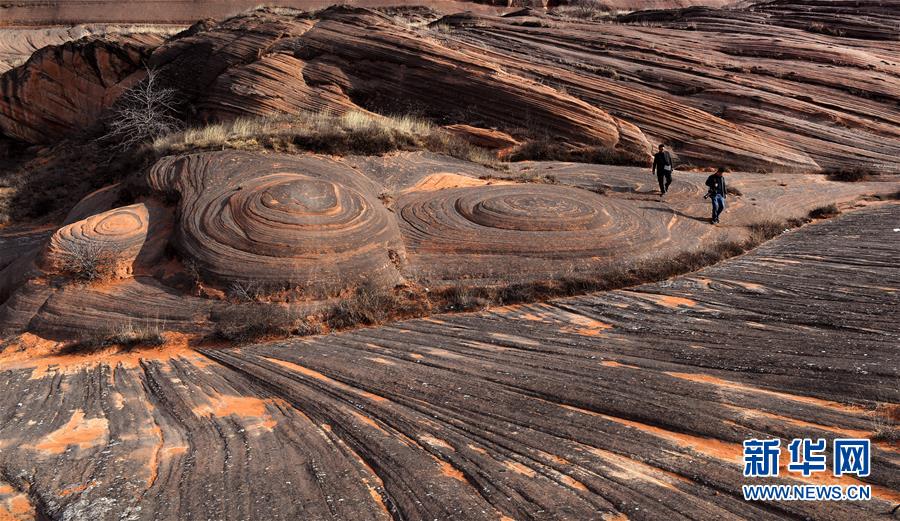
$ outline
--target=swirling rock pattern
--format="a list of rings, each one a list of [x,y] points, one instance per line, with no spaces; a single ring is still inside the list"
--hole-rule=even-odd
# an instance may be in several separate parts
[[[570,95],[525,77],[504,72],[500,64],[480,53],[447,47],[432,39],[424,37],[382,13],[367,9],[337,6],[312,14],[285,15],[263,10],[224,21],[204,31],[166,44],[155,51],[150,64],[160,69],[193,98],[202,119],[219,119],[324,110],[340,113],[358,107],[389,113],[404,112],[424,107],[426,117],[457,119],[459,123],[474,123],[522,133],[524,127],[540,128],[540,135],[549,134],[566,146],[577,149],[596,147],[608,150],[612,159],[625,162],[645,161],[650,146],[640,129]]]
[[[484,277],[491,273],[501,279],[514,273],[521,277],[527,274],[560,275],[569,267],[578,266],[652,247],[668,237],[663,220],[659,226],[647,226],[638,209],[620,200],[605,198],[585,190],[562,186],[535,184],[510,184],[409,193],[396,203],[409,253],[425,273],[444,269],[461,276]]]
[[[147,202],[113,209],[92,215],[84,219],[62,227],[51,238],[43,257],[43,266],[50,271],[59,270],[66,262],[67,258],[85,251],[90,255],[97,254],[97,262],[112,263],[108,268],[118,277],[126,277],[132,274],[136,263],[140,263],[145,266],[149,266],[160,258],[171,228],[171,213],[166,209],[153,202]]]
[[[645,134],[671,144],[683,161],[698,164],[727,164],[738,170],[808,171],[861,169],[887,173],[900,173],[895,157],[900,153],[900,113],[897,108],[900,97],[900,56],[888,40],[896,38],[900,3],[896,1],[851,4],[797,0],[760,3],[743,8],[716,9],[707,7],[660,11],[639,11],[619,18],[619,24],[601,24],[539,17],[526,26],[516,17],[496,17],[469,13],[446,17],[437,23],[453,27],[445,38],[462,45],[487,46],[508,71],[541,78],[639,127]]]
[[[86,519],[100,504],[104,510],[90,519],[180,520],[185,519],[486,520],[696,520],[882,519],[900,500],[897,445],[873,440],[871,474],[863,478],[781,473],[785,484],[871,484],[872,501],[744,501],[741,442],[750,438],[835,438],[872,436],[874,404],[900,402],[900,367],[896,363],[899,325],[892,312],[900,303],[899,248],[890,224],[900,219],[900,204],[863,210],[786,234],[757,250],[688,276],[629,289],[485,312],[438,316],[339,334],[226,349],[148,351],[106,359],[16,359],[16,348],[0,352],[0,410],[12,412],[0,426],[0,490],[25,496],[40,519]]]
[[[259,282],[270,285],[298,285],[313,292],[329,291],[366,282],[388,285],[398,282],[400,276],[390,257],[393,250],[399,256],[403,249],[396,224],[376,197],[375,187],[368,179],[345,166],[325,158],[286,156],[264,156],[235,152],[222,152],[163,159],[152,168],[150,184],[158,190],[178,192],[181,196],[179,207],[179,246],[187,257],[196,261],[205,275],[222,282]]]
[[[145,35],[93,37],[39,50],[23,65],[8,71],[0,77],[0,132],[12,138],[32,143],[50,143],[80,133],[95,124],[103,111],[113,103],[128,88],[140,81],[146,73],[143,64],[149,57],[151,51],[164,41],[160,35]]]

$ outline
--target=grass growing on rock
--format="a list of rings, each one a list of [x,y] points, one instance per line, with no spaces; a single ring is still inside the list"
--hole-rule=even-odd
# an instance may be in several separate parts
[[[807,220],[794,219],[786,221],[765,221],[748,226],[748,237],[741,241],[724,241],[706,248],[679,254],[673,257],[628,264],[621,263],[553,280],[508,280],[504,283],[482,286],[459,281],[426,291],[414,283],[393,288],[364,285],[338,299],[336,303],[318,314],[300,319],[279,304],[247,303],[235,305],[218,317],[217,336],[224,339],[240,342],[316,334],[365,326],[374,326],[397,320],[422,317],[435,313],[477,311],[488,307],[535,302],[599,291],[607,291],[656,282],[695,271],[741,254],[788,230],[803,225]]]
[[[159,346],[165,344],[166,339],[163,333],[165,329],[165,324],[158,322],[136,323],[130,320],[111,329],[95,332],[87,335],[78,342],[67,346],[62,350],[62,354],[71,354],[95,351],[112,346],[117,346],[127,349],[142,347]]]
[[[241,118],[230,122],[213,124],[168,135],[154,140],[150,149],[159,157],[172,154],[208,149],[267,150],[290,153],[305,151],[337,155],[378,155],[401,150],[426,150],[473,162],[493,168],[499,168],[501,163],[489,152],[443,130],[424,120],[408,116],[389,117],[360,111],[351,111],[341,115],[323,112],[255,118]]]
[[[840,214],[840,209],[833,202],[832,204],[824,205],[816,208],[810,211],[808,215],[810,219],[822,219],[834,217]]]

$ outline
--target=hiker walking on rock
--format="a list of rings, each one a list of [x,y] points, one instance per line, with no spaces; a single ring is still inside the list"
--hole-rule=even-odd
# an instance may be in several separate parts
[[[708,188],[708,193],[703,197],[711,199],[712,206],[712,212],[711,223],[715,224],[719,223],[719,216],[725,210],[726,189],[726,185],[724,176],[725,168],[719,167],[716,172],[708,177],[705,183]]]
[[[674,167],[672,159],[664,144],[659,144],[658,151],[654,156],[652,171],[657,177],[660,189],[660,195],[664,195],[667,191],[672,182],[672,174]]]

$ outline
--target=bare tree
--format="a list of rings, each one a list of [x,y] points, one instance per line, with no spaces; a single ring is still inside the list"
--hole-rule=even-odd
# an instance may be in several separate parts
[[[182,127],[182,121],[177,118],[178,90],[163,86],[158,71],[148,68],[146,78],[122,94],[113,107],[111,116],[107,122],[107,133],[100,139],[112,143],[114,148],[123,152],[178,130]]]

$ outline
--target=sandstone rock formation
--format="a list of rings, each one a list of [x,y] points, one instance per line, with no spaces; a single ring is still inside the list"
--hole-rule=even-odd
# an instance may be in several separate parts
[[[324,158],[279,156],[271,159],[246,153],[224,152],[163,159],[150,172],[150,184],[157,190],[180,194],[178,246],[186,258],[196,262],[203,274],[226,285],[234,282],[259,283],[273,287],[299,286],[311,295],[335,294],[344,288],[370,283],[390,287],[401,279],[393,260],[402,258],[403,249],[396,223],[378,199],[374,185],[365,177],[345,166]]]
[[[899,172],[895,158],[900,144],[898,107],[900,66],[896,50],[879,35],[850,40],[818,31],[817,26],[799,28],[784,15],[786,4],[763,4],[743,9],[692,8],[683,10],[639,12],[619,17],[620,24],[603,24],[540,18],[537,23],[524,25],[516,18],[469,14],[448,16],[432,25],[450,27],[447,38],[473,53],[488,45],[492,59],[504,64],[505,70],[535,78],[560,88],[638,126],[651,139],[670,143],[683,161],[696,164],[727,164],[739,169],[798,171],[805,170]],[[807,10],[805,21],[820,15],[831,24],[843,18],[823,7]],[[898,23],[897,9],[871,7],[879,12],[879,23]],[[797,4],[796,13],[808,9]]]
[[[89,259],[81,258],[81,262],[92,262],[98,264],[109,264],[97,268],[121,278],[134,274],[135,265],[146,267],[152,266],[160,259],[171,232],[171,211],[152,202],[126,206],[95,214],[61,228],[52,236],[42,258],[42,265],[46,271],[55,272],[69,268],[74,257],[93,256]]]
[[[602,148],[612,161],[645,162],[650,148],[640,129],[574,97],[528,79],[505,72],[501,64],[478,52],[460,52],[397,23],[391,18],[371,10],[335,7],[314,14],[290,16],[263,11],[231,19],[188,37],[178,39],[155,50],[150,63],[196,101],[199,119],[212,120],[325,110],[339,113],[358,107],[384,113],[420,111],[426,116],[449,123],[477,124],[535,137],[549,135],[573,148]]]
[[[900,398],[900,374],[895,363],[898,323],[889,311],[900,305],[898,287],[896,233],[883,223],[900,220],[899,205],[864,210],[787,234],[754,252],[688,276],[626,290],[484,312],[439,316],[335,335],[226,349],[205,348],[195,353],[178,344],[160,350],[37,358],[21,357],[43,345],[27,337],[0,355],[0,375],[8,391],[0,394],[0,409],[15,413],[0,425],[0,510],[15,499],[39,518],[84,518],[101,508],[107,519],[216,519],[333,518],[345,520],[434,519],[569,519],[766,519],[879,519],[900,501],[897,445],[874,441],[871,474],[864,478],[819,473],[808,478],[784,470],[778,481],[789,484],[871,484],[872,501],[744,501],[741,441],[751,438],[836,438],[873,436],[874,412],[887,419]]]
[[[677,10],[644,11],[621,16],[616,24],[563,19],[534,10],[509,16],[469,13],[446,16],[423,27],[422,20],[435,19],[438,13],[380,11],[338,6],[313,13],[264,8],[219,22],[206,21],[157,48],[150,59],[189,100],[185,116],[193,125],[209,120],[326,110],[338,113],[359,108],[384,113],[416,113],[453,128],[471,127],[482,134],[498,131],[519,142],[547,139],[602,162],[644,162],[652,142],[667,141],[683,162],[705,166],[723,164],[740,170],[897,173],[899,61],[890,39],[898,17],[891,3],[864,7],[865,21],[853,22],[846,7],[810,2],[777,2],[726,9],[699,7]],[[31,64],[7,73],[1,84],[8,97],[0,105],[0,128],[8,135],[29,141],[54,138],[95,121],[98,110],[120,91],[114,84],[132,82],[133,56],[112,67],[114,80],[93,81],[92,98],[106,101],[74,104],[41,94],[48,88],[59,90],[81,65],[74,57],[103,43],[80,43],[42,52]],[[29,83],[27,70],[61,60],[48,86]],[[104,45],[139,49],[142,57],[157,41],[138,44],[109,43]]]
[[[144,77],[143,62],[148,59],[150,51],[164,41],[159,35],[134,35],[84,39],[54,47],[47,47],[37,52],[23,65],[0,75],[0,132],[10,137],[31,143],[50,143],[82,134],[96,123],[101,114],[127,89]]]
[[[668,240],[668,231],[661,227],[641,226],[639,215],[629,203],[597,195],[587,190],[560,186],[533,184],[508,185],[460,188],[410,193],[397,201],[396,205],[408,251],[416,264],[426,271],[447,270],[444,276],[490,280],[502,280],[514,273],[519,280],[528,276],[553,278],[555,274],[574,274],[599,260],[633,253],[636,248],[643,251]]]
[[[184,26],[160,25],[119,25],[89,23],[70,26],[35,27],[30,25],[15,27],[4,27],[0,32],[0,74],[27,61],[30,56],[40,49],[49,46],[56,46],[91,36],[102,36],[108,34],[122,34],[151,33],[164,35],[177,33]]]

